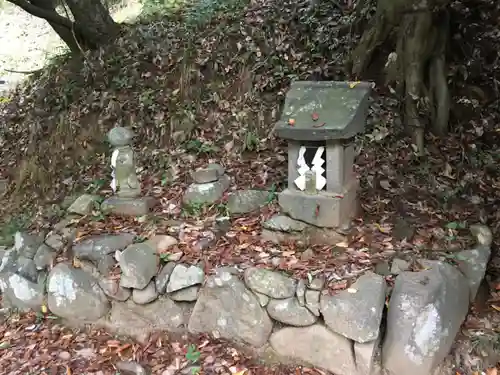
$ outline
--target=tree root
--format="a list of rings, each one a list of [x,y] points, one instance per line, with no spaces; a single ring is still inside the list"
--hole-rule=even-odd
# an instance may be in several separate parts
[[[401,90],[404,101],[404,122],[413,135],[413,141],[417,148],[420,155],[424,152],[424,131],[428,124],[435,133],[442,135],[446,133],[448,126],[450,103],[446,74],[447,67],[445,58],[446,46],[448,38],[448,19],[445,11],[440,11],[438,16],[431,8],[414,11],[408,11],[413,4],[414,0],[378,0],[377,12],[370,26],[364,33],[358,45],[351,55],[351,72],[355,77],[359,77],[371,62],[374,53],[387,39],[394,31],[397,38],[395,52],[390,54],[387,65],[387,84],[396,82],[396,87]]]

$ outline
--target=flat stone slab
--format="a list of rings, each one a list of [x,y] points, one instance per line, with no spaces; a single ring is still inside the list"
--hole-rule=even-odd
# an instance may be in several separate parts
[[[101,206],[101,210],[106,213],[109,213],[122,216],[143,216],[149,213],[155,204],[154,198],[150,197],[128,198],[114,196],[109,198],[102,202]]]
[[[225,169],[219,164],[210,164],[204,168],[200,168],[192,172],[192,177],[195,183],[202,184],[217,181],[225,173]]]
[[[321,368],[328,370],[337,375],[356,375],[356,364],[354,358],[352,346],[352,342],[348,339],[329,330],[321,324],[315,324],[308,327],[288,327],[280,329],[272,334],[269,341],[272,347],[279,355],[300,360]]]
[[[293,298],[281,299],[282,300],[272,299],[267,305],[267,310],[270,316],[274,319],[285,324],[299,327],[313,325],[318,319],[308,308],[301,306],[296,298],[292,297]]]
[[[130,336],[142,343],[146,342],[152,332],[159,331],[167,331],[174,332],[181,331],[183,325],[187,323],[188,310],[180,306],[167,298],[162,297],[154,301],[145,305],[139,305],[130,300],[126,302],[121,302],[113,301],[109,317],[100,321],[99,325],[104,326],[105,328],[118,335]]]
[[[253,268],[247,268],[244,273],[244,279],[246,284],[252,291],[260,293],[276,299],[284,299],[289,298],[295,295],[297,282],[293,279],[282,274],[265,269],[252,267]]]
[[[282,115],[275,128],[278,137],[291,140],[306,141],[322,141],[334,139],[343,139],[350,138],[363,131],[368,113],[371,84],[366,82],[294,81],[291,85],[286,97]],[[294,121],[292,127],[289,122],[290,118]]]
[[[276,215],[262,223],[263,229],[261,235],[262,241],[269,241],[278,244],[283,243],[296,242],[301,243],[307,246],[312,245],[335,245],[346,240],[346,236],[333,229],[326,228],[322,228],[293,219],[285,215]]]
[[[419,272],[403,272],[397,277],[389,304],[387,318],[387,327],[382,349],[382,362],[388,374],[393,375],[430,375],[435,368],[448,355],[456,335],[468,311],[469,303],[469,287],[467,281],[460,271],[448,263],[433,261],[422,262],[427,269]]]
[[[319,227],[334,228],[348,226],[356,213],[356,194],[359,183],[355,178],[341,195],[335,195],[324,192],[316,194],[308,194],[298,190],[286,189],[278,195],[278,202],[282,211],[294,219]]]

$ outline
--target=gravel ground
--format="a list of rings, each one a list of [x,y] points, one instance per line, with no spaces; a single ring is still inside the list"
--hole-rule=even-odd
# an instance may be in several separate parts
[[[42,68],[50,57],[63,53],[67,49],[62,41],[45,20],[31,15],[20,8],[4,0],[0,0],[0,92],[13,87],[28,76],[26,74],[9,72],[5,70],[30,71]],[[119,22],[130,21],[140,14],[141,8],[140,4],[136,0],[128,1],[123,1],[113,12],[114,19]]]

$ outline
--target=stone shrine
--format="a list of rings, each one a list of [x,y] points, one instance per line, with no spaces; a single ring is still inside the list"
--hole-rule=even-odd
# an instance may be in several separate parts
[[[278,137],[288,140],[288,186],[278,197],[281,210],[291,218],[318,228],[346,229],[355,215],[358,205],[356,196],[359,183],[353,171],[354,159],[354,136],[363,131],[368,113],[371,84],[364,82],[319,82],[299,81],[293,83],[287,95],[282,116],[275,127]]]
[[[140,197],[141,193],[141,189],[140,182],[137,175],[132,142],[135,134],[129,129],[121,127],[115,127],[108,132],[108,141],[114,149],[111,157],[112,177],[111,188],[116,195],[107,199],[102,203],[101,208],[103,211],[120,215],[141,216],[148,213],[154,202],[152,198],[146,197]]]

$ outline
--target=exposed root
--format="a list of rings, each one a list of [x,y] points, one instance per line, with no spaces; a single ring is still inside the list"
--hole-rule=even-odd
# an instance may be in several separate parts
[[[392,32],[396,31],[396,52],[391,54],[387,66],[387,83],[395,82],[402,93],[404,100],[404,116],[406,125],[413,135],[413,141],[417,148],[420,155],[424,153],[424,131],[428,123],[436,134],[442,135],[447,132],[450,106],[450,101],[446,76],[446,64],[445,55],[448,36],[448,19],[445,11],[439,11],[439,16],[433,11],[433,7],[429,5],[428,9],[420,9],[416,11],[409,11],[413,4],[413,0],[379,0],[376,15],[371,25],[364,33],[357,48],[353,52],[351,58],[351,71],[354,76],[359,77],[371,62],[374,53],[387,39]]]

